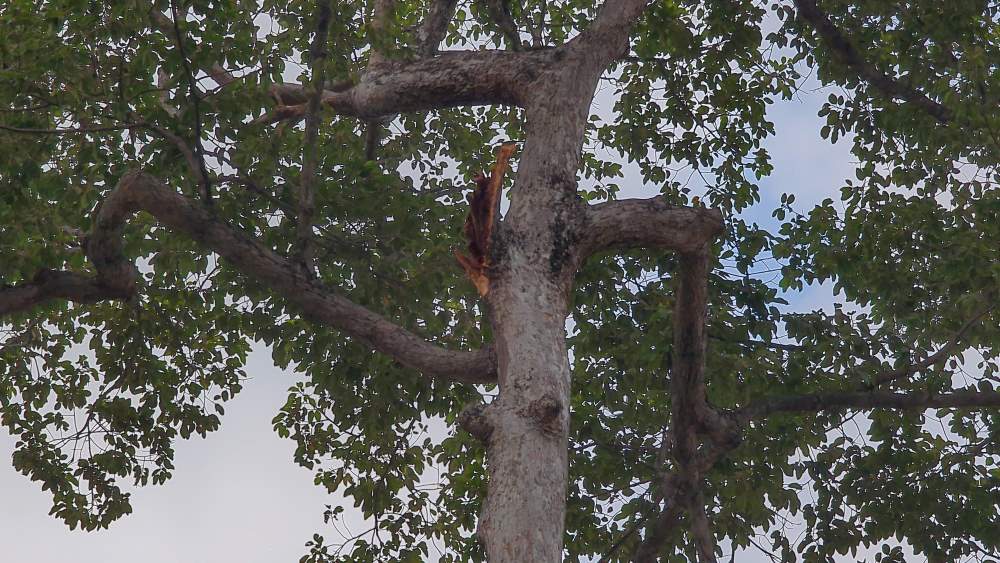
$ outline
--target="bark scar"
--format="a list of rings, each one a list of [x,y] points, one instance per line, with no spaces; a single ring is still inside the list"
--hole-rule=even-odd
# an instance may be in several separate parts
[[[528,408],[528,414],[533,422],[543,431],[551,428],[558,419],[563,410],[562,402],[556,398],[550,395],[545,395],[531,402]]]
[[[464,233],[467,240],[468,254],[456,250],[454,255],[481,296],[485,297],[489,291],[490,251],[494,227],[496,223],[503,178],[516,145],[514,142],[504,142],[497,151],[497,162],[488,178],[482,173],[475,176],[476,189],[466,197],[471,207],[464,226]]]

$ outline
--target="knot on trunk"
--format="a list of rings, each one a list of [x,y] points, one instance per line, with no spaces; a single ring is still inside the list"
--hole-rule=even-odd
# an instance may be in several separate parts
[[[550,395],[545,395],[529,403],[528,416],[532,421],[536,425],[543,431],[559,431],[556,424],[563,409],[563,405],[560,400]]]
[[[473,436],[484,443],[488,443],[490,437],[493,431],[494,426],[488,410],[489,405],[481,403],[474,403],[466,406],[458,416],[458,423],[460,427]]]
[[[475,177],[476,189],[466,197],[471,207],[464,226],[464,233],[467,240],[468,255],[459,251],[455,251],[456,258],[481,296],[486,296],[489,291],[490,250],[494,228],[498,220],[499,203],[503,178],[516,144],[508,141],[500,147],[495,165],[489,178],[484,174],[479,174]]]

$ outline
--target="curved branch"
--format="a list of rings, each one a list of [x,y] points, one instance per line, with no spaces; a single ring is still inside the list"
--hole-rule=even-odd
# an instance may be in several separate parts
[[[305,318],[340,330],[404,365],[428,375],[466,383],[488,383],[496,380],[496,364],[493,349],[489,347],[473,352],[451,351],[431,343],[385,318],[337,294],[319,282],[310,278],[290,261],[218,219],[211,211],[169,188],[156,178],[142,172],[130,172],[124,176],[99,209],[92,234],[88,241],[88,255],[99,273],[87,292],[66,283],[81,277],[76,274],[60,273],[56,281],[42,287],[24,287],[4,298],[4,290],[0,290],[0,313],[8,311],[3,306],[5,301],[22,302],[28,297],[40,301],[37,296],[75,298],[92,301],[105,296],[108,287],[119,292],[132,291],[136,274],[135,266],[124,258],[122,231],[129,217],[140,210],[150,213],[162,224],[189,237],[218,254],[251,279],[264,285],[300,309]]]
[[[695,252],[723,231],[722,212],[712,209],[671,205],[662,195],[651,199],[627,199],[608,202],[588,207],[586,214],[588,218],[587,233],[580,243],[580,251],[584,257],[606,249],[640,247],[661,247],[682,252]]]
[[[91,276],[72,272],[51,270],[41,270],[30,282],[0,288],[0,317],[29,310],[50,300],[61,299],[79,303],[92,303],[105,300],[126,299],[134,293],[134,288],[117,283],[108,283],[99,276]]]
[[[889,98],[899,98],[918,107],[941,123],[947,123],[953,120],[954,114],[950,109],[931,99],[914,87],[886,74],[867,61],[861,51],[853,44],[848,36],[842,32],[818,6],[813,0],[793,0],[800,17],[812,26],[826,45],[840,62],[856,73],[861,78]]]
[[[357,83],[339,91],[325,90],[322,102],[338,114],[372,120],[407,112],[428,110],[465,105],[497,105],[524,106],[532,93],[532,84],[554,59],[552,50],[516,53],[497,51],[454,51],[414,61],[386,61],[368,68]],[[308,93],[304,86],[296,84],[281,84],[272,87],[271,92],[281,107],[275,112],[259,118],[256,123],[267,123],[304,116]]]
[[[86,252],[97,273],[93,276],[74,272],[45,269],[39,271],[31,281],[26,283],[0,288],[0,317],[11,314],[29,310],[50,300],[63,299],[78,303],[92,303],[106,300],[127,299],[135,294],[138,273],[133,263],[125,258],[123,252],[122,227],[124,219],[114,207],[102,206],[97,212],[91,232],[85,243]]]

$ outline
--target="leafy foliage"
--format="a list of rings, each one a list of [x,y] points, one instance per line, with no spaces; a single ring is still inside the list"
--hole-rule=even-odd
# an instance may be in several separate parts
[[[710,283],[709,393],[712,404],[733,409],[764,397],[862,389],[878,374],[912,364],[943,346],[1000,288],[1000,194],[997,183],[998,5],[991,1],[821,3],[870,64],[949,109],[945,123],[866,83],[786,2],[669,0],[654,3],[634,34],[631,54],[604,78],[614,98],[612,110],[592,116],[580,172],[582,197],[592,202],[615,198],[635,166],[647,195],[664,194],[678,205],[702,203],[725,211],[728,227]],[[130,512],[128,485],[162,484],[171,476],[174,440],[211,432],[247,378],[243,365],[253,343],[269,345],[276,364],[305,374],[273,421],[276,432],[297,442],[295,462],[315,470],[317,486],[347,495],[378,530],[339,546],[316,534],[303,561],[422,561],[441,552],[441,562],[484,559],[473,534],[485,487],[484,450],[454,425],[462,406],[492,392],[425,379],[329,329],[305,321],[284,299],[142,214],[125,229],[126,253],[141,265],[140,292],[132,301],[89,305],[54,303],[2,320],[9,336],[0,352],[0,421],[18,440],[13,465],[53,495],[52,513],[72,527],[101,528]],[[181,153],[158,129],[203,146],[214,180],[216,214],[283,254],[295,241],[292,192],[301,174],[303,130],[292,123],[269,129],[251,122],[272,107],[267,89],[278,82],[305,82],[314,4],[301,1],[192,0],[178,3],[184,16],[174,29],[159,28],[152,14],[172,14],[168,1],[13,0],[0,7],[0,242],[0,282],[17,285],[48,269],[89,270],[78,233],[88,231],[95,209],[126,170],[139,166],[195,198],[196,185]],[[824,413],[785,413],[754,421],[742,445],[710,471],[706,496],[717,536],[745,548],[764,530],[782,561],[822,561],[887,541],[876,560],[902,561],[898,540],[938,561],[985,552],[995,557],[1000,419],[994,411]],[[370,123],[326,113],[320,130],[316,225],[322,280],[351,299],[439,343],[477,348],[491,339],[480,300],[455,263],[472,176],[488,167],[496,143],[523,135],[519,109],[461,106]],[[570,336],[573,378],[566,560],[604,556],[624,561],[656,508],[650,483],[660,474],[657,455],[669,419],[674,258],[636,251],[589,260],[577,280]],[[801,210],[789,193],[774,212],[774,233],[759,226],[760,180],[773,170],[764,140],[775,131],[766,108],[792,96],[811,72],[830,90],[821,137],[850,144],[859,166],[839,199]],[[412,57],[413,33],[429,3],[399,1],[386,37],[372,37],[369,5],[336,2],[326,70],[332,82],[355,79],[366,67],[373,40],[393,57]],[[961,336],[966,353],[892,384],[896,390],[994,389],[998,385],[1000,331],[995,310]],[[593,0],[527,0],[510,6],[518,26],[558,45],[584,29],[598,8]],[[501,30],[479,2],[461,3],[444,42],[446,48],[483,49],[506,45]],[[793,310],[788,301],[808,285],[826,281],[843,297],[835,312]],[[225,88],[205,72],[221,62],[236,80]],[[377,160],[366,160],[364,137],[380,130]],[[803,521],[801,540],[780,533],[786,517]],[[183,69],[192,68],[201,96],[194,106]],[[696,559],[678,531],[676,561]],[[781,269],[776,281],[754,272],[762,266]],[[839,431],[853,419],[861,421],[857,432]]]

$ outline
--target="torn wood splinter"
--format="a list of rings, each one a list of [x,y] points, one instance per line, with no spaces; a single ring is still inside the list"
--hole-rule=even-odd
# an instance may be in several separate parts
[[[503,177],[516,146],[515,142],[505,142],[498,148],[497,161],[489,178],[482,174],[475,176],[476,189],[466,197],[471,207],[464,228],[469,255],[456,250],[454,255],[480,294],[485,297],[489,291],[490,245],[494,226],[496,222]]]

